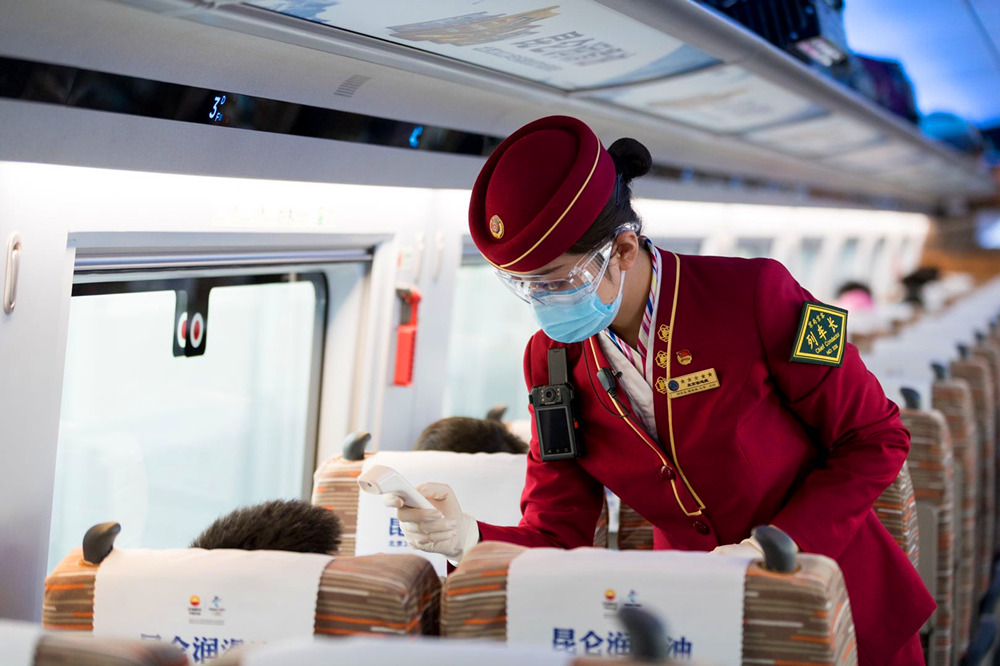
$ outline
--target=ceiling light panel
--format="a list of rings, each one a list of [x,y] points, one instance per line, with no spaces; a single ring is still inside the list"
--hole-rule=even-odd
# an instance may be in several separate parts
[[[823,109],[810,101],[735,66],[716,66],[655,83],[599,92],[594,95],[613,103],[718,133],[736,133],[799,120],[824,113]]]
[[[898,170],[919,164],[925,157],[922,151],[911,145],[896,141],[890,141],[878,145],[849,152],[824,160],[829,165],[848,170],[869,174],[881,173]]]
[[[848,150],[879,142],[886,137],[874,127],[856,121],[843,115],[835,114],[791,124],[774,127],[749,133],[744,136],[747,140],[771,147],[782,152],[805,157],[820,157],[836,155]]]

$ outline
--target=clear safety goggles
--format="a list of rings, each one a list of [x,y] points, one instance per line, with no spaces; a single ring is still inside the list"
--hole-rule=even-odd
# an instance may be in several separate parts
[[[619,234],[625,231],[636,231],[638,227],[633,224],[626,224],[616,230],[614,237],[585,255],[567,271],[559,271],[540,274],[515,274],[497,269],[497,276],[517,297],[528,303],[550,304],[555,303],[573,304],[582,301],[595,292],[607,271],[615,242]]]

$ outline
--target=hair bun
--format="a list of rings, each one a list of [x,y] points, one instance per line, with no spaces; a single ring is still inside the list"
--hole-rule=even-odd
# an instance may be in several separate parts
[[[628,183],[635,178],[643,176],[651,170],[652,162],[651,155],[647,148],[637,140],[630,138],[620,138],[610,145],[608,151],[614,162],[617,171],[622,174],[624,182]]]

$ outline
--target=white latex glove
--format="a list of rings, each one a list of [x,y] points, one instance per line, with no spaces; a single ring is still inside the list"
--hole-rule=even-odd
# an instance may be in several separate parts
[[[763,559],[763,551],[756,539],[751,536],[738,544],[730,544],[717,547],[711,552],[713,554],[754,559]]]
[[[401,528],[410,546],[416,549],[445,555],[456,566],[468,552],[478,543],[480,536],[476,519],[469,514],[463,513],[451,487],[446,484],[432,482],[421,485],[415,488],[435,506],[436,510],[415,508],[404,505],[401,497],[391,494],[382,495],[383,503],[390,508],[396,508]]]

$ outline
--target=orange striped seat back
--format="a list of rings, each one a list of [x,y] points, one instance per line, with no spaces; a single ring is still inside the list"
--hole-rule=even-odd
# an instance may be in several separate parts
[[[993,414],[994,434],[993,441],[994,463],[993,468],[1000,466],[1000,344],[991,338],[984,336],[978,345],[972,349],[972,357],[985,361],[990,371],[990,377],[992,381],[993,399]],[[994,473],[994,509],[996,514],[995,518],[1000,518],[1000,474]],[[993,552],[1000,552],[1000,530],[994,530],[994,537]],[[996,524],[996,519],[992,522]]]
[[[35,653],[34,666],[188,666],[189,662],[187,656],[176,646],[158,642],[107,638],[95,639],[69,634],[55,634],[51,633],[41,636]]]
[[[618,540],[618,550],[652,550],[654,546],[653,527],[649,522],[629,506],[622,502],[620,506]]]
[[[916,500],[912,480],[905,461],[896,480],[879,496],[874,505],[874,510],[881,523],[885,526],[902,550],[906,553],[914,567],[918,567],[919,559],[919,534],[917,518]]]
[[[357,531],[358,495],[359,491],[357,480],[362,470],[363,460],[348,460],[339,455],[326,460],[315,472],[311,503],[325,508],[335,513],[341,521],[342,531],[340,553],[344,555],[354,555]]]
[[[744,605],[743,664],[813,664],[848,665],[857,663],[853,621],[842,575],[834,560],[821,556],[799,555],[799,570],[788,575],[765,571],[759,563],[752,563],[746,575]],[[515,545],[497,542],[486,542],[478,545],[448,578],[442,591],[441,635],[451,638],[506,640],[506,596],[508,572],[511,561],[527,549]]]
[[[315,634],[320,635],[404,635],[437,634],[438,626],[440,580],[429,561],[417,555],[393,555],[380,554],[360,557],[338,557],[329,563],[322,574],[316,608]],[[46,629],[60,630],[93,631],[94,584],[99,566],[84,561],[81,548],[72,551],[59,563],[46,580],[42,621]]]
[[[918,558],[918,538],[916,522],[915,503],[909,474],[904,467],[897,479],[883,494],[875,504],[875,510],[878,517],[915,564]],[[619,529],[617,537],[618,550],[652,550],[654,546],[652,525],[628,505],[622,502],[619,517]]]
[[[979,442],[971,389],[965,379],[935,379],[932,388],[932,405],[944,416],[950,436],[955,462],[955,512],[956,560],[955,581],[955,622],[954,643],[956,651],[969,644],[972,619],[975,614],[975,601],[976,575],[979,570],[978,557],[980,550],[977,545],[979,465]]]
[[[951,363],[952,376],[957,379],[964,379],[970,387],[975,417],[978,442],[978,455],[976,464],[978,496],[977,507],[978,522],[975,591],[977,599],[985,593],[990,582],[995,534],[996,496],[996,466],[995,462],[996,428],[995,417],[996,405],[992,374],[988,361],[971,356]]]
[[[955,647],[956,575],[958,541],[956,535],[955,488],[956,463],[947,422],[943,414],[936,410],[924,411],[904,408],[901,413],[902,424],[911,432],[911,446],[907,462],[917,506],[917,512],[922,528],[919,535],[922,547],[918,568],[925,583],[936,599],[937,609],[926,629],[928,635],[927,666],[943,666],[952,664]]]

